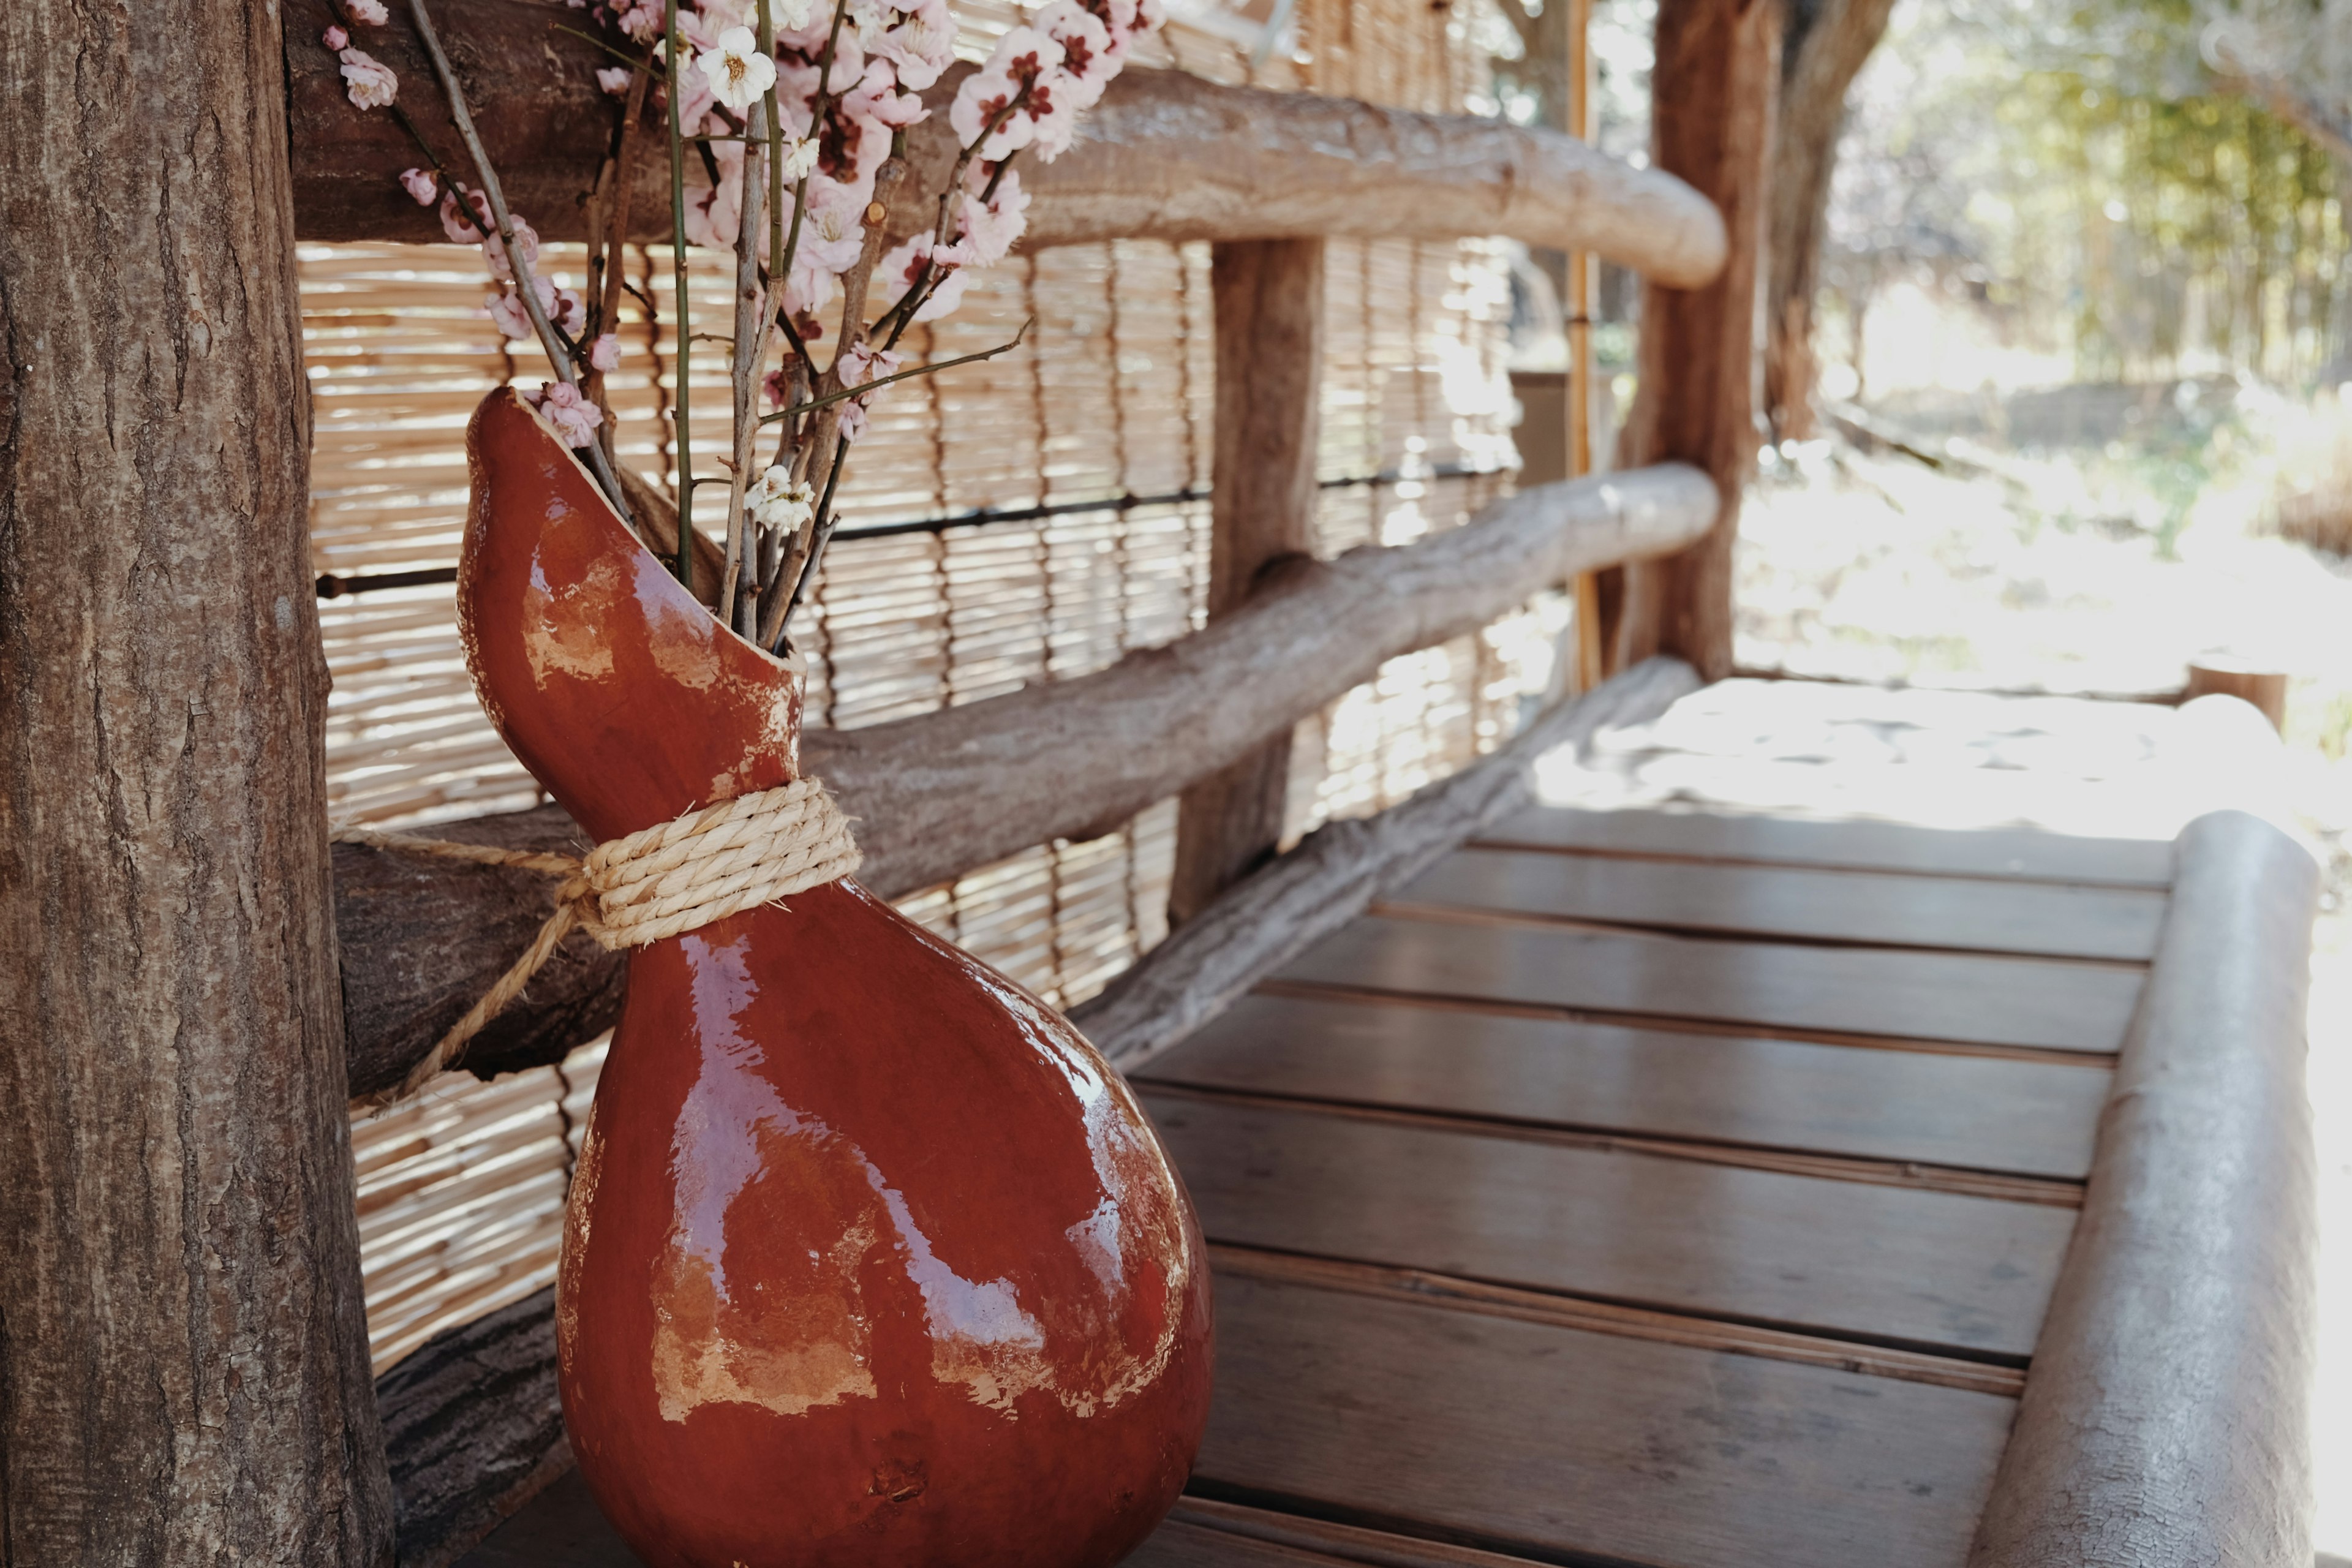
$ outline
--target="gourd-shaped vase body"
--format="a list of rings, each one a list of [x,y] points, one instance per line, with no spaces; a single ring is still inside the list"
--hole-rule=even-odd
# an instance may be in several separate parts
[[[1123,1083],[1052,1008],[845,880],[629,952],[629,985],[574,1176],[557,1295],[564,1419],[583,1474],[623,1538],[656,1568],[1083,1568],[1117,1562],[1146,1536],[1182,1488],[1205,1420],[1210,1380],[1210,1287],[1195,1219],[1169,1159]],[[795,776],[799,674],[721,628],[614,514],[582,466],[517,395],[486,399],[469,429],[473,494],[459,583],[460,624],[478,690],[515,754],[597,840]]]

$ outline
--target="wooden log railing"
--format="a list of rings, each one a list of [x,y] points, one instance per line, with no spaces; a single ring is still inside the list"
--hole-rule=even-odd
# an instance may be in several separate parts
[[[1727,233],[1714,205],[1677,178],[1616,161],[1564,134],[1496,121],[1383,109],[1349,100],[1220,86],[1181,72],[1133,68],[1115,80],[1062,158],[1021,170],[1032,197],[1026,248],[1128,237],[1223,241],[1335,237],[1434,238],[1497,233],[1549,248],[1591,251],[1675,287],[1698,287],[1717,276],[1727,253]],[[614,101],[595,86],[593,69],[611,61],[585,40],[554,29],[574,14],[507,0],[442,0],[440,27],[459,76],[473,85],[477,119],[510,202],[549,239],[583,238],[581,196],[593,183],[610,138]],[[327,16],[315,0],[285,8],[297,236],[331,241],[442,240],[436,217],[406,198],[394,177],[419,158],[389,116],[354,110],[320,34]],[[938,189],[955,156],[944,106],[971,67],[955,67],[924,98],[939,110],[909,133],[916,189]],[[646,158],[631,204],[635,238],[667,238],[669,206],[665,161]],[[395,26],[371,39],[370,47],[420,91],[433,79],[407,31]],[[923,222],[913,203],[893,226]],[[428,136],[441,121],[419,109]]]
[[[1694,468],[1670,466],[1537,488],[1491,504],[1461,528],[1400,547],[1359,549],[1331,562],[1289,561],[1247,605],[1209,628],[1087,676],[868,729],[814,731],[803,739],[803,765],[834,789],[859,827],[868,859],[860,879],[884,896],[903,895],[1054,838],[1093,837],[1244,756],[1372,675],[1385,660],[1471,632],[1573,573],[1676,550],[1709,528],[1719,506],[1714,485]],[[526,945],[548,910],[548,883],[537,876],[337,847],[336,900],[352,1093],[394,1083]],[[468,1064],[484,1074],[546,1062],[611,1025],[619,1009],[621,962],[578,937],[534,981],[529,994],[474,1041]],[[512,847],[557,847],[578,842],[568,819],[552,807],[451,826],[446,836]]]

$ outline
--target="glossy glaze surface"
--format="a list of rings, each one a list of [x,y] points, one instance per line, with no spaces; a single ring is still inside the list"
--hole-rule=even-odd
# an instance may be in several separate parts
[[[1208,1275],[1194,1219],[1171,1163],[1125,1086],[1056,1013],[846,881],[631,952],[629,989],[578,1165],[559,1281],[558,1333],[565,1419],[584,1476],[625,1540],[656,1568],[1079,1567],[1112,1563],[1142,1540],[1182,1488],[1206,1416],[1210,1367]],[[599,839],[793,776],[800,676],[722,630],[616,521],[579,466],[510,392],[485,400],[469,432],[474,489],[458,595],[468,662],[494,720],[540,781]]]

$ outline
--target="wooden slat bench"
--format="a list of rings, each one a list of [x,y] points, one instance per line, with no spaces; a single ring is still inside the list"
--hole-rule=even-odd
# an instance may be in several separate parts
[[[2309,1357],[2309,1147],[2300,1115],[2300,961],[2315,890],[2309,859],[2280,832],[2242,814],[2201,816],[2177,841],[1743,813],[1692,799],[1614,810],[1538,805],[1481,831],[1135,1075],[1198,1204],[1218,1278],[1218,1397],[1190,1495],[1133,1562],[1144,1568],[1328,1564],[1657,1564],[1681,1568],[2309,1562],[2300,1380]],[[467,1560],[473,1568],[630,1563],[572,1480],[543,1493]],[[2126,791],[2176,715],[2079,710]],[[1588,763],[1584,784],[1700,731],[1685,707],[1727,708],[1719,686]],[[1940,791],[2001,752],[1956,726],[1937,761],[1895,760]],[[1855,693],[1848,713],[1883,735],[1886,697]]]

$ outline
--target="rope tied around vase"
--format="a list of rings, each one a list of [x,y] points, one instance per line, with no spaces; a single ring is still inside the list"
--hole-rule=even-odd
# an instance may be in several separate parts
[[[514,999],[573,929],[584,930],[609,950],[649,944],[853,874],[863,861],[846,817],[818,782],[805,779],[720,802],[597,846],[583,858],[556,853],[505,849],[346,825],[331,833],[334,842],[533,871],[562,879],[554,910],[524,952],[397,1085],[360,1099],[372,1110],[406,1098],[443,1070],[457,1066],[470,1040]]]

